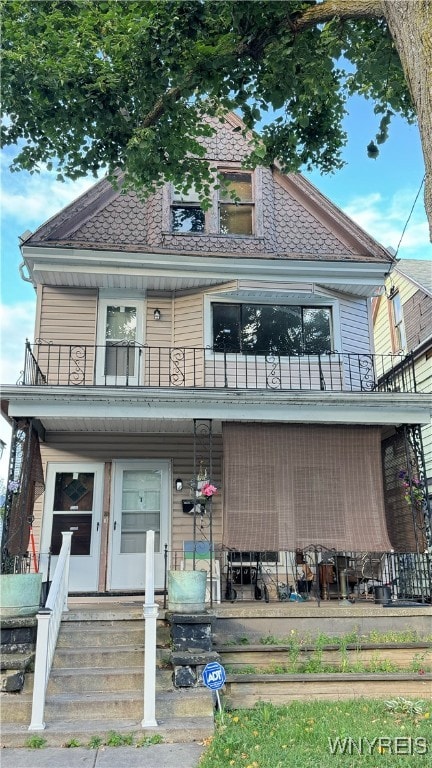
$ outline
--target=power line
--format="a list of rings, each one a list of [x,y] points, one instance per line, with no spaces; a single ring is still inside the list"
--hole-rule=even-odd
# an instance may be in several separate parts
[[[403,238],[408,225],[415,207],[417,201],[421,191],[423,185],[425,181],[425,175],[422,180],[411,209],[404,227],[398,244],[394,256],[396,258]]]

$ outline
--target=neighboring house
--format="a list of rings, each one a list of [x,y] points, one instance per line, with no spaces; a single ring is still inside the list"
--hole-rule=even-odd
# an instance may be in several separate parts
[[[430,398],[400,378],[398,391],[389,392],[383,373],[402,357],[373,357],[371,297],[378,295],[394,262],[390,254],[299,175],[284,175],[275,167],[249,171],[240,165],[248,149],[234,114],[206,141],[207,154],[238,196],[235,203],[223,188],[215,189],[211,208],[204,213],[193,190],[181,197],[168,183],[144,203],[134,194],[121,194],[104,179],[22,241],[23,262],[37,293],[35,342],[27,346],[22,384],[4,388],[2,407],[15,429],[10,479],[19,485],[9,499],[10,522],[5,554],[19,554],[13,541],[27,541],[27,518],[31,516],[44,570],[50,548],[55,562],[62,530],[72,530],[71,590],[79,593],[143,590],[146,530],[156,530],[156,588],[164,586],[165,554],[169,566],[179,565],[186,540],[212,547],[224,573],[227,550],[292,553],[308,549],[316,552],[390,552],[395,547],[381,462],[383,438],[401,428],[409,441],[430,418]],[[398,539],[397,552],[424,552],[429,532],[417,516],[415,524],[422,527],[414,542],[411,529]],[[219,490],[207,504],[193,504],[207,480]],[[396,491],[406,508],[401,481]],[[414,461],[422,462],[414,444]]]
[[[385,293],[373,301],[373,318],[375,353],[383,356],[384,369],[388,368],[388,354],[400,354],[404,356],[399,366],[398,376],[403,375],[405,381],[409,381],[418,393],[430,393],[432,389],[432,261],[427,260],[404,259],[397,262],[385,282]],[[419,429],[418,437],[424,457],[424,466],[420,467],[420,475],[423,483],[428,489],[429,503],[432,497],[432,424],[430,420]],[[403,440],[400,432],[387,440],[393,451],[398,446],[398,451],[404,453]]]

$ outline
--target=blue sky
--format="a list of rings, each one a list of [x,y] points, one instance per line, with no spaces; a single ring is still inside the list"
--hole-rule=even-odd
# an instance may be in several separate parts
[[[380,149],[377,160],[367,158],[366,147],[377,131],[379,120],[373,113],[373,105],[356,96],[349,103],[349,113],[345,122],[349,142],[343,153],[346,166],[332,175],[322,176],[317,171],[305,174],[321,191],[382,244],[396,249],[424,175],[424,165],[417,125],[408,126],[401,118],[396,118],[390,127],[390,138]],[[33,287],[21,279],[18,270],[21,257],[17,240],[24,231],[35,229],[85,190],[95,180],[83,179],[75,183],[57,183],[54,173],[43,172],[33,176],[25,172],[11,174],[8,169],[13,152],[7,147],[1,154],[1,327],[1,382],[15,382],[22,367],[25,337],[32,338],[35,296]],[[424,207],[422,190],[403,238],[398,254],[400,258],[432,259],[432,252]],[[4,438],[4,423],[0,419],[0,437]],[[0,476],[4,475],[0,464]]]

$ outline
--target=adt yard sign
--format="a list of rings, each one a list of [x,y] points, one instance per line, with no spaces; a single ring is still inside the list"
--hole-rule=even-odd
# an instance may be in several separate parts
[[[217,690],[224,685],[226,680],[226,676],[224,668],[217,662],[209,662],[203,670],[202,677],[204,685],[213,690]]]

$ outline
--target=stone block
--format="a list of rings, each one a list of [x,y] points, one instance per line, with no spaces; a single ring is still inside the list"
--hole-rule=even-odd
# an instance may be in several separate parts
[[[178,688],[188,687],[192,687],[196,686],[197,682],[197,677],[195,669],[190,666],[174,666],[174,686]]]
[[[8,670],[7,672],[3,673],[1,679],[1,691],[6,692],[17,692],[22,690],[24,683],[25,676],[23,670]]]
[[[211,650],[212,646],[212,629],[210,623],[173,623],[171,629],[172,646],[176,650],[195,650],[199,649],[204,651]]]

